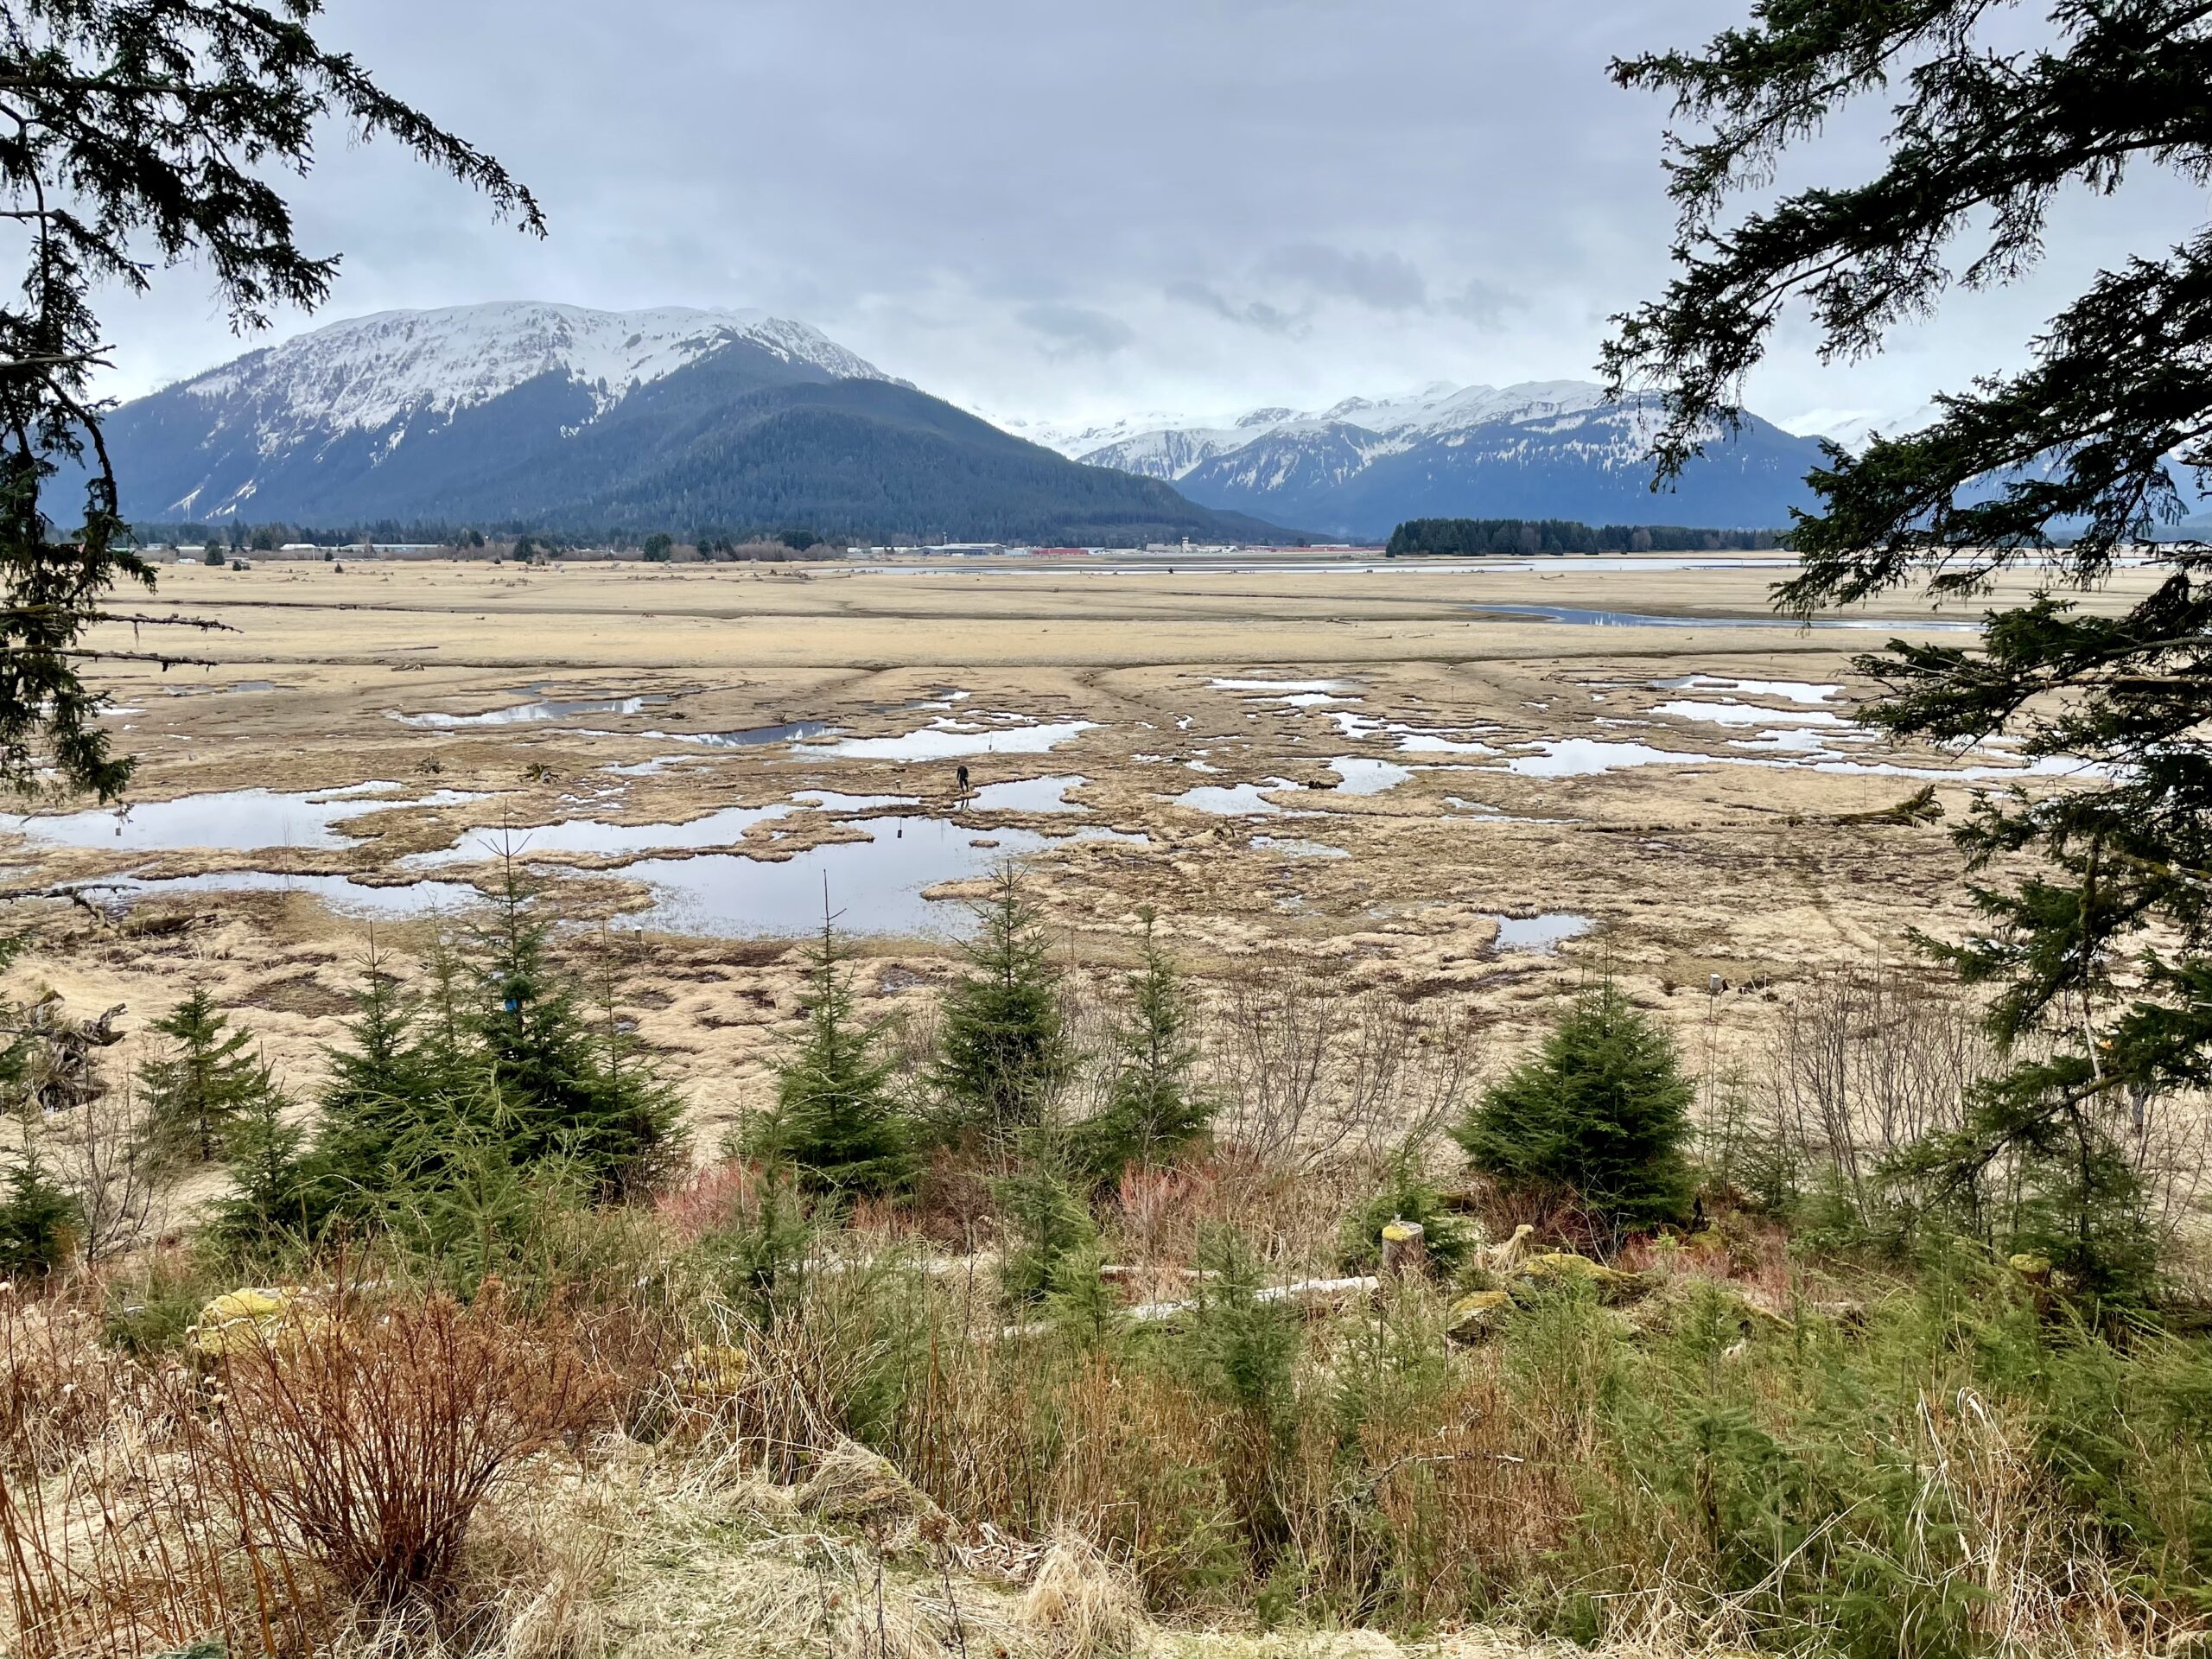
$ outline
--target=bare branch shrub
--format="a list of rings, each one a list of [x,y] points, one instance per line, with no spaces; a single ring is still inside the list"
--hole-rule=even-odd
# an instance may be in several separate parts
[[[1827,970],[1807,980],[1787,1007],[1764,1075],[1755,1084],[1757,1134],[1797,1181],[1846,1196],[1861,1224],[1878,1226],[1897,1194],[1885,1179],[1900,1154],[1918,1141],[1961,1128],[1973,1089],[2005,1069],[2006,1058],[1986,1033],[1978,1001],[1953,981],[1895,964]],[[2198,1211],[2212,1149],[2212,1116],[2201,1096],[2126,1096],[2116,1091],[2101,1103],[2102,1127],[2139,1178],[2149,1224],[2163,1243],[2171,1244]],[[2016,1156],[1992,1166],[1992,1188],[2007,1204],[2017,1203],[2024,1171]]]
[[[1479,1069],[1480,1042],[1471,1010],[1457,1000],[1408,1004],[1381,989],[1348,990],[1342,964],[1279,950],[1226,981],[1209,1024],[1206,1047],[1211,1085],[1221,1103],[1215,1134],[1224,1149],[1256,1166],[1288,1173],[1306,1172],[1333,1161],[1376,1161],[1408,1145],[1422,1146],[1459,1112]]]
[[[149,1113],[143,1097],[127,1086],[118,1090],[101,1090],[49,1122],[46,1139],[56,1181],[75,1203],[81,1252],[86,1266],[99,1267],[135,1249],[155,1227],[163,1185]]]
[[[606,1387],[557,1331],[506,1316],[496,1294],[467,1309],[442,1295],[372,1304],[343,1291],[327,1306],[277,1323],[226,1362],[222,1408],[207,1420],[192,1448],[216,1488],[227,1492],[239,1532],[303,1552],[333,1578],[343,1594],[383,1603],[438,1595],[452,1582],[477,1509],[525,1460],[586,1428],[606,1404]]]
[[[1123,1171],[1117,1184],[1115,1209],[1116,1233],[1128,1256],[1141,1262],[1183,1262],[1193,1255],[1199,1217],[1210,1221],[1215,1215],[1214,1190],[1217,1184],[1209,1170],[1134,1168]]]
[[[21,1659],[79,1659],[79,1656],[138,1656],[181,1648],[211,1635],[253,1632],[263,1649],[305,1645],[304,1599],[278,1606],[251,1548],[232,1535],[200,1485],[192,1460],[177,1456],[181,1428],[203,1407],[195,1379],[175,1362],[142,1365],[101,1344],[97,1319],[86,1306],[60,1297],[31,1298],[10,1287],[0,1290],[0,1551],[8,1580],[8,1624],[0,1648]]]
[[[2126,1095],[2116,1092],[2107,1100],[2108,1131],[2126,1154],[2142,1187],[2148,1222],[2164,1255],[2179,1265],[2192,1253],[2174,1248],[2193,1236],[2201,1240],[2209,1171],[2212,1171],[2212,1104],[2200,1093]]]
[[[299,1298],[264,1331],[247,1326],[205,1370],[175,1356],[140,1363],[102,1344],[92,1307],[64,1299],[0,1299],[0,1560],[9,1578],[10,1624],[0,1648],[27,1659],[155,1654],[217,1637],[236,1654],[327,1652],[334,1631],[406,1607],[404,1619],[466,1623],[483,1611],[463,1604],[462,1552],[487,1501],[520,1483],[537,1454],[554,1450],[601,1420],[607,1386],[559,1321],[509,1314],[494,1293],[467,1310],[444,1298],[340,1292]]]
[[[1054,1103],[1059,1121],[1079,1123],[1096,1118],[1110,1105],[1116,1081],[1116,1036],[1126,1014],[1125,998],[1117,994],[1121,988],[1100,974],[1071,971],[1062,983],[1061,1004],[1064,1035],[1076,1062],[1070,1068]]]
[[[1927,1135],[1958,1128],[1967,1090],[1998,1068],[1999,1054],[1981,1027],[1980,1009],[1956,984],[1892,964],[1822,970],[1805,981],[1785,1008],[1762,1089],[1768,1127],[1783,1152],[1818,1179],[1829,1179],[1847,1192],[1863,1217],[1874,1206],[1873,1179],[1885,1160]]]

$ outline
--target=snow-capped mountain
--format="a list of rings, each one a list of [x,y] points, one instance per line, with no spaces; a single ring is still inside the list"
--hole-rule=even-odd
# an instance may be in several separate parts
[[[1892,440],[1911,436],[1936,423],[1947,413],[1943,406],[1931,400],[1904,414],[1883,414],[1856,410],[1816,410],[1792,422],[1791,429],[1808,438],[1831,441],[1852,456],[1863,456],[1876,435]],[[2169,533],[2202,537],[2212,524],[2212,480],[2202,480],[2178,448],[2166,456],[2168,474],[2178,493],[2185,518]],[[2008,477],[2052,478],[2059,475],[2059,462],[2054,452]],[[1968,487],[1967,496],[1985,499],[1999,493],[1999,480],[1985,479]],[[2061,520],[2062,526],[2078,527],[2085,521]]]
[[[1351,397],[1318,412],[1264,408],[1225,423],[1153,427],[1077,453],[1085,462],[1173,482],[1192,499],[1351,537],[1377,537],[1405,518],[1432,516],[1545,517],[1723,527],[1767,527],[1788,523],[1788,508],[1808,499],[1801,480],[1820,457],[1819,447],[1751,416],[1734,439],[1715,442],[1672,493],[1652,494],[1648,450],[1656,413],[1645,400],[1609,404],[1594,383],[1562,380],[1495,387],[1437,383],[1393,398]]]
[[[378,315],[336,323],[249,354],[123,407],[106,423],[129,515],[144,523],[238,521],[336,527],[383,522],[600,531],[630,528],[729,533],[800,525],[824,534],[1004,537],[1108,540],[1185,534],[1215,538],[1259,530],[1192,506],[1165,484],[1133,478],[1104,486],[1098,472],[1006,435],[893,378],[806,324],[754,312],[665,308],[622,314],[526,302]]]
[[[1915,432],[1937,420],[1942,412],[1940,407],[1929,402],[1904,415],[1889,415],[1864,411],[1816,410],[1790,422],[1789,429],[1799,435],[1814,439],[1827,438],[1853,454],[1863,450],[1876,432],[1892,438]]]
[[[268,443],[282,443],[287,426],[340,431],[377,429],[422,410],[449,417],[547,373],[558,373],[593,389],[603,407],[734,341],[749,342],[790,363],[810,365],[839,378],[887,379],[880,371],[806,325],[759,312],[669,308],[621,313],[525,301],[375,315],[328,325],[180,384],[172,389],[220,406],[248,391]]]
[[[1146,433],[1173,429],[1193,429],[1234,424],[1236,416],[1226,414],[1218,417],[1195,416],[1181,411],[1154,410],[1132,413],[1102,420],[1052,421],[999,412],[985,407],[971,406],[971,411],[1003,430],[1030,442],[1077,459],[1095,451]]]
[[[575,391],[572,426],[594,422],[638,391],[702,360],[740,348],[771,365],[817,378],[885,381],[890,377],[807,325],[757,312],[667,308],[615,313],[535,301],[377,314],[332,324],[251,353],[132,404],[118,416],[118,435],[127,444],[146,411],[159,408],[163,427],[193,426],[198,475],[152,486],[168,499],[153,504],[134,491],[137,505],[166,517],[209,518],[276,511],[270,493],[304,455],[324,474],[345,473],[350,465],[383,466],[395,452],[526,387]]]

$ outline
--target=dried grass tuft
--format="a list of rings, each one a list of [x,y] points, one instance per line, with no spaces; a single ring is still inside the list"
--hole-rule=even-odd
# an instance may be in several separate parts
[[[1144,1649],[1150,1634],[1141,1592],[1132,1574],[1111,1562],[1087,1541],[1076,1535],[1065,1534],[1056,1539],[1039,1567],[1020,1604],[1020,1618],[1062,1659],[1124,1659]]]
[[[810,1477],[792,1494],[797,1510],[820,1522],[855,1528],[907,1547],[925,1533],[943,1538],[950,1523],[938,1506],[912,1484],[888,1459],[849,1440],[840,1441],[822,1456]]]

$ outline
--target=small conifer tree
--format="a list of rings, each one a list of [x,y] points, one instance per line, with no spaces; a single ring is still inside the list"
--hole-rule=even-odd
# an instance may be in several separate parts
[[[463,1122],[433,1138],[426,1133],[424,1155],[417,1161],[416,1179],[383,1192],[382,1225],[414,1258],[434,1262],[450,1285],[473,1287],[489,1274],[524,1272],[538,1223],[554,1209],[588,1201],[592,1194],[576,1178],[580,1172],[557,1160],[529,1167],[517,1165],[510,1141],[474,1122]]]
[[[804,1036],[778,1065],[778,1105],[749,1147],[756,1155],[788,1161],[808,1192],[880,1195],[905,1186],[914,1171],[910,1133],[892,1084],[893,1061],[880,1052],[879,1031],[861,1020],[855,1007],[851,982],[830,918],[827,917],[807,974]]]
[[[505,1142],[512,1126],[475,1027],[482,996],[467,965],[446,938],[438,937],[428,956],[425,972],[415,984],[402,984],[372,934],[345,1043],[327,1050],[328,1079],[322,1095],[320,1127],[302,1173],[313,1190],[302,1205],[320,1227],[334,1219],[377,1230],[422,1213],[433,1195],[462,1180],[461,1157],[478,1156],[486,1141]]]
[[[321,1128],[315,1146],[321,1180],[334,1188],[332,1207],[354,1209],[346,1193],[370,1193],[395,1184],[427,1124],[449,1119],[454,1090],[442,1074],[466,1045],[453,1001],[446,1008],[455,1017],[434,1027],[424,1020],[422,1002],[389,970],[384,953],[372,931],[361,965],[361,976],[346,1043],[327,1050],[328,1078],[321,1096]],[[459,965],[442,945],[432,957],[432,982],[449,993],[458,989]]]
[[[1539,1050],[1486,1092],[1454,1134],[1475,1166],[1510,1192],[1548,1201],[1579,1202],[1595,1220],[1616,1233],[1682,1217],[1688,1208],[1692,1181],[1683,1150],[1688,1140],[1694,1088],[1681,1071],[1677,1049],[1665,1030],[1634,1007],[1610,979],[1580,994]]]
[[[180,1161],[207,1163],[222,1155],[238,1119],[272,1084],[267,1068],[246,1051],[252,1039],[249,1031],[232,1028],[204,986],[197,988],[168,1016],[154,1023],[152,1029],[169,1040],[166,1052],[142,1066],[139,1080],[147,1097],[150,1132],[162,1156]]]
[[[1124,1327],[1127,1315],[1116,1290],[1105,1279],[1106,1252],[1094,1224],[1087,1240],[1064,1255],[1046,1292],[1046,1309],[1054,1325],[1082,1349],[1098,1349]]]
[[[0,1192],[0,1274],[43,1276],[61,1268],[74,1252],[79,1214],[77,1205],[48,1172],[40,1154],[36,1130],[27,1124],[22,1145],[11,1159]]]
[[[1182,1343],[1196,1379],[1208,1393],[1246,1414],[1271,1433],[1283,1421],[1293,1394],[1293,1374],[1300,1338],[1287,1303],[1262,1297],[1266,1276],[1259,1257],[1236,1229],[1223,1226],[1202,1237],[1197,1262],[1204,1274],[1197,1286],[1198,1307]]]
[[[793,1306],[804,1291],[815,1236],[805,1204],[789,1165],[769,1161],[760,1167],[752,1192],[730,1224],[700,1240],[702,1251],[721,1268],[721,1288],[730,1302],[757,1324],[766,1325]]]
[[[1141,964],[1127,979],[1128,1012],[1113,1033],[1113,1078],[1106,1108],[1080,1128],[1077,1137],[1082,1163],[1098,1179],[1111,1179],[1131,1161],[1149,1162],[1182,1148],[1204,1135],[1212,1122],[1213,1106],[1193,1085],[1199,1051],[1191,1034],[1192,1020],[1189,995],[1175,962],[1158,939],[1154,916],[1145,911]]]
[[[1033,1303],[1075,1292],[1086,1274],[1094,1283],[1097,1276],[1097,1230],[1088,1208],[1069,1182],[1043,1135],[1032,1135],[1026,1154],[1012,1174],[997,1183],[995,1194],[1007,1233],[1000,1270],[1000,1292],[1010,1307]]]
[[[931,1079],[952,1124],[1003,1135],[1039,1126],[1068,1071],[1069,1057],[1058,996],[1058,975],[1050,959],[1041,925],[1011,864],[999,871],[991,896],[978,907],[979,932],[965,947],[969,971],[949,992],[944,1003],[938,1060]]]
[[[346,1027],[350,1046],[333,1047],[327,1055],[330,1077],[322,1097],[326,1116],[345,1119],[387,1096],[396,1077],[410,1070],[416,1033],[417,1003],[387,966],[384,953],[372,930],[362,958],[359,987],[354,994],[354,1013]]]
[[[276,1245],[308,1243],[327,1216],[328,1185],[319,1179],[319,1161],[306,1151],[304,1129],[284,1120],[287,1099],[273,1082],[253,1095],[233,1124],[228,1153],[233,1181],[232,1192],[219,1205],[213,1221],[213,1236],[235,1253],[258,1252]]]
[[[633,1046],[610,1014],[601,1033],[590,1029],[574,978],[556,968],[550,957],[550,923],[538,912],[511,857],[492,921],[477,933],[475,963],[486,992],[470,1025],[497,1086],[503,1128],[513,1162],[522,1167],[559,1158],[575,1166],[600,1196],[610,1196],[645,1181],[671,1152],[679,1113],[675,1096],[636,1057]]]
[[[346,1044],[331,1052],[321,1131],[302,1173],[313,1189],[296,1207],[312,1218],[338,1217],[486,1262],[540,1194],[555,1190],[604,1200],[647,1180],[673,1149],[678,1107],[673,1095],[639,1059],[609,1009],[601,1029],[594,1029],[575,977],[551,960],[550,929],[511,863],[493,918],[474,934],[466,954],[441,938],[414,986],[402,986],[372,940]]]

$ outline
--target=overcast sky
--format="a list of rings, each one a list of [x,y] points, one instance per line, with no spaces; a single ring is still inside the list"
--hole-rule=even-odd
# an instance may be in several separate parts
[[[321,321],[391,308],[536,297],[602,307],[756,307],[803,320],[924,389],[999,415],[1074,421],[1151,410],[1208,413],[1279,403],[1304,408],[1427,384],[1590,377],[1606,316],[1662,287],[1669,220],[1659,163],[1662,110],[1605,79],[1609,55],[1699,40],[1749,10],[1736,0],[329,0],[327,34],[404,96],[499,156],[540,195],[552,223],[543,244],[491,223],[479,200],[385,144],[354,149],[334,133],[310,182],[296,190],[307,247],[344,253],[343,274]],[[2097,264],[2174,240],[2205,218],[2203,194],[2166,181],[2062,208],[2048,265],[2019,290],[1959,303],[1869,365],[1823,370],[1793,329],[1751,387],[1751,406],[1789,426],[1816,427],[1851,415],[1905,415],[1973,372],[2017,364],[2034,326]],[[117,396],[145,391],[237,353],[198,271],[168,274],[153,300],[111,303]],[[1833,140],[1821,163],[1840,179],[1872,155],[1868,127]]]

